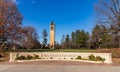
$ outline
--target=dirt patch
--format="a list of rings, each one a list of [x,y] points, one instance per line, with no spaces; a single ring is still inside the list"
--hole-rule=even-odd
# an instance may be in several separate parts
[[[6,53],[1,52],[0,55],[1,55],[0,62],[4,62],[9,61],[10,57],[10,53],[6,52]]]
[[[112,61],[113,59],[113,63],[118,64],[120,64],[120,58],[113,58]]]
[[[100,50],[96,50],[96,51],[101,52],[114,53],[115,52],[116,53],[120,53],[120,48],[101,48]]]

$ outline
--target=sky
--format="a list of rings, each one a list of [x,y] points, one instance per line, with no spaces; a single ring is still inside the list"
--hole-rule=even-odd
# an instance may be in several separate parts
[[[81,30],[83,29],[84,30],[87,32],[91,33],[93,26],[94,28],[95,22],[95,17],[94,4],[97,3],[97,0],[14,0],[14,1],[17,5],[20,11],[23,16],[23,26],[33,26],[37,30],[39,38],[39,39],[42,43],[42,33],[44,29],[46,29],[48,33],[48,44],[49,42],[49,34],[50,24],[53,20],[56,26],[55,40],[60,43],[61,41],[62,36],[67,34],[71,34],[72,31]]]

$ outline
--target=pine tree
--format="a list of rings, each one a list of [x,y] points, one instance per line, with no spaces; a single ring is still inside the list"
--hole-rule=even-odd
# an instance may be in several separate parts
[[[44,29],[42,34],[43,36],[43,43],[46,47],[47,42],[47,38],[48,34],[46,30],[47,29]]]

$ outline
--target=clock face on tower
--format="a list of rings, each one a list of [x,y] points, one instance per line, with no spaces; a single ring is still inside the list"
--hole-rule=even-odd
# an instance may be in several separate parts
[[[51,30],[55,29],[53,28],[55,27],[51,26]]]

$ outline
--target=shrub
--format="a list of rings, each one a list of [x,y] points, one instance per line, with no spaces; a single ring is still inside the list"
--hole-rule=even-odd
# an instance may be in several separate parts
[[[27,55],[26,59],[28,60],[33,59],[33,56],[29,55]]]
[[[92,53],[89,57],[89,60],[95,61],[96,59],[94,55]]]
[[[16,60],[25,60],[26,58],[26,57],[22,55],[17,57],[16,56]]]
[[[104,62],[105,60],[106,59],[99,56],[96,56],[96,58],[93,54],[89,56],[89,60],[96,61],[100,61]]]
[[[25,56],[21,55],[20,57],[17,53],[16,60],[25,60],[38,59],[42,59],[38,57],[40,56],[38,55],[33,54],[35,55],[33,56],[29,55]]]
[[[39,55],[34,54],[34,59],[39,59]]]
[[[89,59],[83,58],[81,59],[83,60],[87,60]]]
[[[81,56],[77,56],[76,60],[77,59],[82,59],[82,57]]]
[[[105,58],[101,58],[103,59],[100,61],[104,62],[105,60]]]
[[[98,56],[96,57],[96,61],[102,61],[102,57]]]

